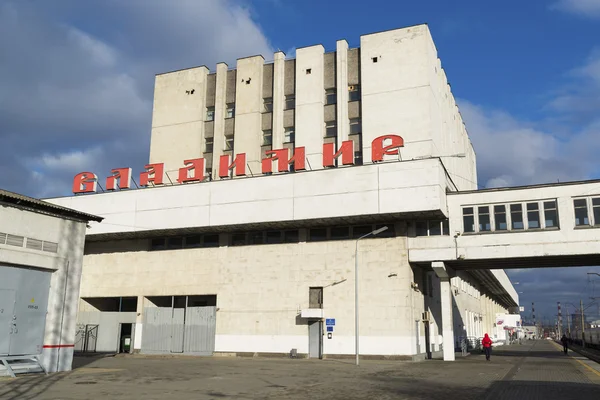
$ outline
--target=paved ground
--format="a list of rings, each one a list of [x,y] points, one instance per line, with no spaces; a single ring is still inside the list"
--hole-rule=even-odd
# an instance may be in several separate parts
[[[600,399],[600,369],[597,364],[578,359],[562,354],[558,345],[544,340],[495,349],[490,363],[481,354],[474,354],[451,363],[436,360],[416,363],[408,362],[362,362],[360,367],[353,366],[352,361],[268,359],[212,358],[193,358],[189,357],[167,358],[135,356],[123,356],[104,358],[78,358],[76,371],[46,376],[23,376],[16,379],[0,378],[0,399],[22,400],[77,399],[187,399],[367,399],[371,400],[396,399],[485,399],[570,400]]]

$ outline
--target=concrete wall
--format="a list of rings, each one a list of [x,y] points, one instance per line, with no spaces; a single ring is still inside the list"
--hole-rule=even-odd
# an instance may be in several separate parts
[[[71,220],[3,205],[0,209],[0,231],[6,233],[59,244],[56,253],[0,244],[0,263],[13,265],[17,267],[34,267],[52,272],[48,302],[48,311],[44,341],[44,347],[41,360],[47,371],[65,371],[71,369],[77,310],[85,234],[85,222]]]

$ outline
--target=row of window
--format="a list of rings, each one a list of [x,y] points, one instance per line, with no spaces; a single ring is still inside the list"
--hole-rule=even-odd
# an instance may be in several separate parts
[[[416,229],[416,236],[432,236],[449,235],[449,227],[448,220],[433,220],[431,221],[417,221],[415,225]]]
[[[498,231],[514,231],[548,229],[559,229],[557,204],[556,200],[548,200],[523,203],[485,205],[473,207],[465,207],[462,209],[463,213],[463,224],[465,233]]]
[[[289,243],[297,243],[301,241],[299,229],[290,229],[288,230],[277,230],[261,231],[241,232],[222,234],[220,235],[226,235],[226,240],[221,243],[219,234],[202,234],[183,236],[162,237],[151,239],[150,250],[154,251],[159,250],[170,250],[186,248],[204,248],[219,247],[223,242],[230,246],[236,246]],[[308,229],[306,240],[310,242],[356,239],[384,226],[388,226],[387,230],[377,235],[377,238],[395,237],[394,224],[382,225],[373,225],[348,226],[321,228],[312,228]]]
[[[467,281],[457,276],[458,277],[455,277],[451,278],[451,282],[452,286],[471,296],[475,298],[480,298],[481,296],[479,289],[472,285]]]
[[[600,226],[600,196],[595,198],[586,198],[574,199],[575,221],[575,226]]]

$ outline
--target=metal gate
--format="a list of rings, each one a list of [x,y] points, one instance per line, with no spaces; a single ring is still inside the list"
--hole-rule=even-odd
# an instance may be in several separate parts
[[[99,325],[86,325],[80,324],[77,328],[74,349],[75,352],[96,352],[96,348],[98,335],[98,331]]]
[[[216,314],[216,307],[189,307],[186,314],[184,342],[184,352],[202,355],[210,355],[214,352],[215,342]]]
[[[172,329],[171,325],[172,321],[172,308],[168,307],[153,307],[144,309],[144,323],[141,348],[143,352],[152,353],[159,353],[170,352],[171,346],[171,341]]]
[[[173,311],[173,315],[171,325],[171,353],[183,353],[184,343],[184,335],[185,313],[185,308],[174,308]]]

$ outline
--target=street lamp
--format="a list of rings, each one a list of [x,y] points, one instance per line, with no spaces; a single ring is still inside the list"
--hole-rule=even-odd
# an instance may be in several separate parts
[[[375,236],[384,231],[388,229],[388,225],[368,233],[360,237],[356,240],[355,253],[355,339],[356,365],[359,366],[359,307],[358,284],[358,245],[360,240],[367,237],[372,235]]]

